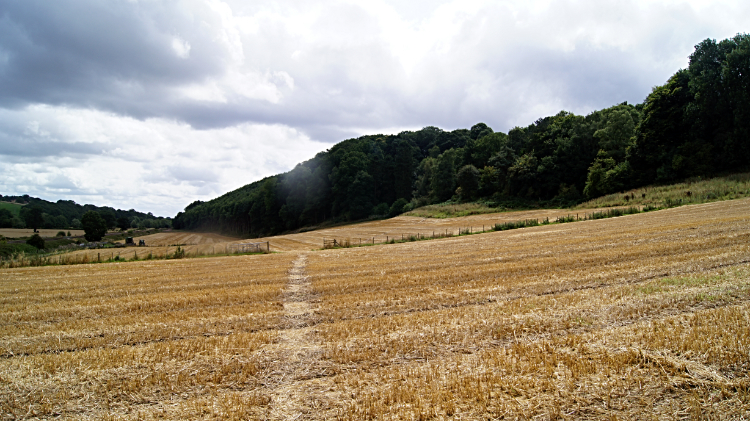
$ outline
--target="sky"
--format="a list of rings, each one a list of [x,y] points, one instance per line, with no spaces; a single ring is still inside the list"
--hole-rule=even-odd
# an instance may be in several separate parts
[[[487,1],[289,0],[178,0],[0,0],[0,195],[31,195],[53,201],[60,199],[173,216],[194,200],[208,200],[267,176],[287,171],[343,140],[367,134],[394,134],[433,125],[445,130],[468,128],[481,121],[502,132],[563,110],[582,115],[626,101],[638,103],[681,68],[685,68],[695,45],[707,38],[719,40],[750,31],[750,1],[557,0]]]

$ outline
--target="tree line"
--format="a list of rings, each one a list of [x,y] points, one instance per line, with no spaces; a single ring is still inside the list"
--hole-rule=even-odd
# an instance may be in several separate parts
[[[83,229],[82,220],[85,213],[91,211],[100,215],[109,229],[119,228],[123,230],[131,228],[164,228],[171,227],[171,218],[157,217],[150,213],[139,212],[133,209],[127,210],[116,209],[109,207],[99,207],[90,204],[80,205],[71,200],[60,200],[52,202],[26,195],[21,196],[0,195],[0,201],[16,203],[22,205],[17,216],[7,209],[0,209],[0,228],[62,229]]]
[[[445,131],[433,126],[392,135],[369,135],[346,140],[302,163],[289,172],[265,178],[207,202],[195,201],[174,217],[174,228],[210,230],[239,235],[262,236],[316,225],[326,221],[348,221],[395,215],[423,205],[448,201],[470,201],[482,199],[510,206],[553,205],[572,205],[586,199],[645,185],[747,169],[750,153],[750,35],[739,35],[719,42],[708,39],[695,46],[687,69],[679,70],[663,85],[655,87],[642,104],[620,104],[582,116],[564,111],[538,120],[526,127],[515,127],[507,133],[496,132],[482,122],[464,130]]]

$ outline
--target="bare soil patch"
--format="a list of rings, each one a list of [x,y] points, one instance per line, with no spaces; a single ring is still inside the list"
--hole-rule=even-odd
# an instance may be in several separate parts
[[[271,354],[274,358],[269,362],[271,376],[266,379],[267,385],[272,389],[270,407],[268,418],[277,420],[300,419],[319,419],[326,409],[334,406],[337,399],[336,393],[332,393],[332,384],[326,377],[331,375],[330,364],[322,360],[323,351],[315,330],[309,327],[314,324],[317,301],[311,287],[311,281],[305,270],[307,259],[306,254],[300,254],[289,271],[289,278],[284,294],[284,314],[278,343]]]

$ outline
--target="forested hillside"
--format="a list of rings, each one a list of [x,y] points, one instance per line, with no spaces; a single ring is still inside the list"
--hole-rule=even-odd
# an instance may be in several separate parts
[[[505,135],[480,122],[469,129],[446,131],[433,127],[391,135],[370,135],[344,141],[286,173],[266,178],[207,202],[194,202],[175,217],[175,228],[211,230],[251,236],[267,235],[333,220],[358,220],[374,215],[393,215],[417,206],[450,200],[469,201],[484,198],[497,202],[543,202],[562,205],[633,187],[747,168],[750,155],[750,35],[743,34],[720,42],[708,39],[697,45],[687,68],[676,73],[662,86],[656,86],[641,105],[623,103],[582,117],[563,111],[554,116],[541,118],[527,127],[515,127]]]
[[[52,202],[27,195],[19,196],[0,195],[0,201],[23,205],[17,214],[0,208],[0,228],[31,228],[27,222],[30,218],[29,213],[36,213],[42,218],[37,228],[70,229],[80,228],[80,219],[86,211],[94,211],[100,213],[110,228],[118,227],[161,228],[171,226],[171,218],[157,217],[150,213],[139,212],[133,209],[127,210],[116,209],[109,207],[99,207],[90,204],[80,205],[71,200],[60,200]]]

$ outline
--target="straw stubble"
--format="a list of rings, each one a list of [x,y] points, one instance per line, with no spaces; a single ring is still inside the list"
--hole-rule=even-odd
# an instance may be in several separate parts
[[[0,274],[0,410],[4,418],[147,419],[556,419],[747,418],[750,414],[750,202],[733,200],[610,219],[378,247],[247,256],[56,267],[5,269]]]

